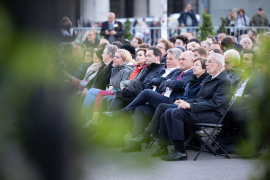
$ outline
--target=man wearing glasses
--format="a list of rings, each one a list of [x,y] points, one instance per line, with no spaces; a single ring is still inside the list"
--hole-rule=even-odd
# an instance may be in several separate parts
[[[161,157],[162,160],[171,161],[183,160],[187,160],[187,154],[184,147],[184,142],[185,138],[184,133],[184,123],[192,124],[197,123],[211,123],[216,124],[220,120],[222,116],[225,112],[228,107],[228,99],[230,92],[231,86],[231,82],[224,70],[224,63],[225,65],[224,57],[220,54],[214,53],[209,56],[207,60],[206,67],[207,71],[210,75],[206,79],[200,91],[197,96],[193,99],[186,101],[182,101],[176,109],[167,110],[165,114],[166,123],[169,137],[171,137],[173,141],[175,150],[169,154]]]
[[[173,48],[173,46],[170,41],[167,40],[163,38],[160,38],[156,47],[159,48],[162,54],[162,57],[161,64],[165,64],[166,66],[167,56],[167,50]]]

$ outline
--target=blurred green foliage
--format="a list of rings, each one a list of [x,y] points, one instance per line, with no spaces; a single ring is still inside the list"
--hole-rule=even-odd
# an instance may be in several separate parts
[[[206,40],[207,36],[211,35],[215,35],[214,30],[214,28],[213,23],[211,19],[211,15],[209,14],[207,14],[203,12],[202,15],[202,24],[199,28],[198,37],[200,40],[201,41],[202,41]]]
[[[227,34],[227,32],[225,28],[226,24],[226,19],[222,17],[220,18],[221,20],[221,25],[217,31],[217,34],[223,33]]]
[[[129,19],[130,18],[128,18],[125,23],[124,26],[124,30],[125,34],[124,35],[124,39],[132,40],[133,36],[130,31],[131,27],[131,23]]]
[[[246,133],[247,137],[241,142],[242,151],[246,152],[247,155],[253,155],[257,153],[263,153],[260,157],[260,161],[258,162],[257,171],[262,172],[261,177],[250,177],[254,179],[270,180],[270,155],[269,151],[270,145],[270,89],[270,70],[269,72],[270,66],[270,34],[264,34],[266,35],[261,35],[258,44],[260,50],[258,58],[261,64],[265,65],[267,70],[265,74],[261,73],[260,82],[262,85],[262,89],[258,91],[258,96],[257,96],[251,100],[251,111],[252,111],[251,115],[247,121],[247,126]]]

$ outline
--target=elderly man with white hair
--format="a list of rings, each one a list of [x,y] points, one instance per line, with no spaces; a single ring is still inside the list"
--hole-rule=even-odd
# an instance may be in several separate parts
[[[243,77],[243,72],[244,72],[240,67],[240,55],[236,50],[232,49],[230,49],[224,53],[225,66],[225,70],[228,76],[231,80],[233,88],[233,91],[237,86],[239,82],[240,82]]]
[[[177,109],[168,109],[165,114],[165,118],[169,137],[172,138],[175,150],[165,156],[162,156],[161,159],[168,161],[187,160],[187,154],[184,147],[185,134],[184,123],[190,124],[201,123],[218,123],[228,107],[228,99],[230,92],[231,86],[231,82],[226,73],[223,69],[225,64],[224,57],[220,54],[214,53],[209,56],[207,60],[206,67],[207,71],[210,75],[206,79],[200,91],[194,99],[183,101],[180,103]]]
[[[246,38],[241,39],[240,43],[242,46],[244,51],[245,50],[250,50],[251,49],[253,44],[252,43],[251,39],[248,37]]]

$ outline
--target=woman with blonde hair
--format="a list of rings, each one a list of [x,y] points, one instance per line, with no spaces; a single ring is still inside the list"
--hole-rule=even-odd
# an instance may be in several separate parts
[[[60,26],[58,30],[56,30],[56,33],[54,39],[59,45],[60,46],[64,44],[70,43],[74,41],[76,39],[76,35],[72,27],[72,23],[68,17],[63,17],[61,21],[60,22]]]
[[[187,51],[191,51],[196,48],[200,47],[201,46],[197,43],[195,42],[191,42],[187,44]]]
[[[230,10],[230,12],[226,19],[226,26],[229,26],[234,27],[235,25],[235,21],[237,17],[237,16],[236,12],[234,10]],[[227,30],[227,34],[232,35],[233,37],[234,33],[232,28],[228,29]]]
[[[93,97],[93,95],[91,92],[91,88],[89,91],[84,101],[83,106],[88,112],[88,113],[92,114],[91,111],[93,111],[94,105],[95,105],[95,101],[99,103],[98,107],[100,107],[100,102],[103,96],[114,95],[120,88],[120,82],[130,75],[130,72],[134,70],[135,68],[133,64],[134,63],[131,63],[132,59],[131,54],[126,50],[122,49],[118,49],[117,51],[116,49],[115,55],[113,59],[113,69],[111,70],[111,74],[110,83],[107,85],[106,90],[99,90],[99,91],[96,96]],[[88,121],[84,127],[88,127],[91,122],[90,118],[93,119],[98,119],[99,117],[99,111],[95,111],[93,115],[93,118],[89,117]]]

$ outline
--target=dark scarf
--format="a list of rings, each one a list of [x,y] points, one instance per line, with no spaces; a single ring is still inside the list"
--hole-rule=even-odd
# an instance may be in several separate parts
[[[190,87],[191,87],[196,84],[200,82],[204,79],[210,74],[207,73],[202,74],[198,79],[195,75],[192,76],[189,82],[190,82],[189,88]]]

